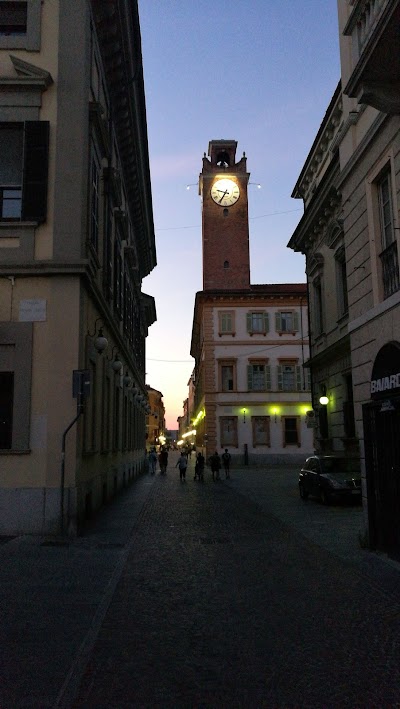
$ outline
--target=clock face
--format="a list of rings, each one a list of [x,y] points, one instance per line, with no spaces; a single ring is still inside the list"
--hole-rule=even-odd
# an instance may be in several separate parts
[[[239,186],[232,180],[226,178],[215,181],[211,189],[211,198],[219,205],[225,207],[233,205],[239,199],[240,193]]]

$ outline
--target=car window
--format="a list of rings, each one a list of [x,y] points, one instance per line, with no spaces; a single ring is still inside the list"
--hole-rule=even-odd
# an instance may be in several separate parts
[[[360,466],[359,462],[348,458],[322,458],[321,461],[321,466],[324,473],[334,474],[337,473],[360,473]]]
[[[317,468],[317,463],[315,458],[311,458],[309,461],[308,466],[308,470],[312,472],[316,472]]]

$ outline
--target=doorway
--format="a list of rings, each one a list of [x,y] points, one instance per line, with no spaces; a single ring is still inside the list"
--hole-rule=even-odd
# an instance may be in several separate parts
[[[400,402],[400,396],[389,401],[381,400],[363,406],[364,431],[369,530],[370,543],[371,547],[400,555]]]

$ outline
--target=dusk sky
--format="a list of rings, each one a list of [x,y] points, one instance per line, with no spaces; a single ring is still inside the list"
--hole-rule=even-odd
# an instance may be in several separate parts
[[[147,339],[146,383],[163,393],[167,429],[177,429],[177,416],[182,415],[182,405],[188,394],[187,384],[194,365],[190,350],[195,293],[202,289],[201,207],[197,184],[203,156],[211,139],[234,139],[238,141],[237,160],[246,152],[250,180],[249,197],[251,282],[255,284],[305,282],[305,260],[286,246],[302,214],[302,201],[291,199],[291,194],[340,77],[337,14],[336,0],[145,0],[139,0],[155,232],[158,265],[143,283],[143,291],[155,297],[157,317]]]

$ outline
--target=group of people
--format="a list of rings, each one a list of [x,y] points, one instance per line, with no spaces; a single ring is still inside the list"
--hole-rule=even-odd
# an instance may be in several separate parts
[[[221,456],[216,452],[208,458],[207,463],[211,469],[213,481],[220,480],[220,471],[223,467],[225,474],[225,479],[230,479],[230,466],[231,456],[227,448]],[[160,473],[165,474],[167,469],[168,461],[168,452],[165,448],[161,448],[158,455],[154,447],[149,451],[148,458],[149,474],[155,474],[158,462],[160,469]],[[196,456],[194,480],[204,481],[204,477],[205,459],[202,453],[198,452]],[[186,472],[188,464],[188,451],[182,450],[176,465],[179,469],[180,478],[181,482],[186,480]]]
[[[158,462],[160,466],[160,473],[165,474],[167,469],[168,461],[168,451],[162,447],[157,457],[156,448],[152,448],[149,453],[148,457],[149,471],[151,474],[155,474]]]
[[[223,467],[225,474],[225,479],[230,479],[230,466],[231,456],[227,448],[224,452],[221,457],[216,450],[213,455],[211,455],[207,462],[211,469],[213,481],[219,480],[221,467]],[[204,475],[205,459],[202,453],[200,451],[196,456],[195,471],[194,480],[204,480]],[[179,469],[180,476],[180,480],[183,481],[186,479],[186,471],[188,462],[186,453],[182,451],[176,465]]]

